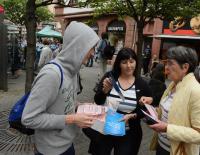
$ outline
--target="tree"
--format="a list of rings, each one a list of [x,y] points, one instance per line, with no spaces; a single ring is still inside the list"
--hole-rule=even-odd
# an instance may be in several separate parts
[[[137,73],[140,74],[142,65],[142,49],[144,37],[143,34],[143,30],[144,26],[153,20],[153,19],[157,18],[169,20],[174,18],[175,17],[181,17],[188,18],[200,13],[200,0],[113,0],[109,1],[105,0],[87,0],[80,2],[81,7],[82,6],[89,6],[96,9],[95,10],[94,17],[98,17],[112,13],[114,13],[122,17],[127,16],[129,16],[133,18],[137,24],[137,33],[138,37],[137,44],[137,56],[139,61],[138,62],[138,69]]]
[[[19,26],[21,28],[21,26],[25,25],[25,18],[26,0],[0,0],[0,3],[3,4],[3,5],[5,9],[5,15],[6,19],[10,20],[11,21],[15,24]],[[52,21],[53,17],[53,14],[46,8],[48,7],[39,7],[41,8],[37,8],[36,13],[36,17],[37,23],[41,22],[42,21]],[[21,35],[21,29],[20,30],[20,37]]]
[[[27,31],[27,52],[26,73],[26,77],[25,92],[27,92],[31,90],[31,86],[34,79],[34,67],[36,42],[36,18],[37,20],[36,13],[36,9],[41,7],[49,5],[54,4],[65,6],[74,6],[74,0],[27,0],[25,15],[26,13],[25,19],[25,23]]]

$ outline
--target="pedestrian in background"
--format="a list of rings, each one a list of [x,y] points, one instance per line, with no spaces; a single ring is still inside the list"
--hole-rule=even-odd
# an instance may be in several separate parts
[[[11,54],[11,59],[12,57],[11,61],[12,59],[11,64],[11,68],[12,78],[18,78],[19,76],[18,70],[20,69],[20,56],[18,42],[17,38],[15,38],[14,45],[13,44],[11,51],[12,49]]]
[[[172,82],[164,93],[161,100],[160,105],[158,112],[160,121],[149,127],[156,131],[153,140],[151,144],[151,149],[156,149],[156,155],[199,155],[200,133],[200,85],[195,78],[194,73],[193,73],[196,67],[198,62],[198,58],[196,53],[193,49],[186,47],[181,46],[177,46],[169,49],[167,53],[167,58],[166,69],[168,74],[168,78],[173,81]]]
[[[143,105],[139,104],[141,102],[150,104],[152,101],[151,92],[146,82],[140,77],[136,76],[137,61],[136,54],[132,49],[128,48],[122,48],[119,52],[114,63],[113,68],[111,72],[106,73],[100,82],[98,89],[94,97],[95,103],[99,105],[106,105],[110,108],[116,107],[117,112],[124,114],[124,120],[126,123],[126,136],[116,136],[104,135],[97,132],[96,133],[95,139],[91,139],[89,151],[92,155],[110,155],[113,148],[114,150],[114,155],[137,155],[141,143],[142,137],[142,131],[140,123],[140,119],[144,116],[143,115],[140,109]],[[110,74],[113,74],[115,80],[121,92],[125,98],[124,102],[120,97],[116,90],[114,89],[110,80]]]
[[[165,68],[164,64],[158,63],[152,71],[150,77],[151,78],[148,84],[151,89],[153,97],[153,101],[152,105],[157,107],[159,105],[160,101],[161,98],[163,94],[166,89],[165,78]]]
[[[101,76],[102,76],[106,73],[107,69],[107,58],[106,60],[103,56],[103,51],[106,46],[107,45],[109,44],[108,37],[108,33],[104,32],[101,34],[101,40],[99,41],[97,49],[99,56],[98,58],[99,60],[101,71]]]
[[[94,53],[94,48],[98,42],[99,38],[93,30],[85,24],[73,21],[68,26],[65,31],[64,35],[63,46],[61,51],[53,61],[59,65],[62,69],[63,75],[63,82],[60,89],[61,79],[61,74],[57,66],[50,64],[46,65],[41,69],[34,82],[32,88],[31,92],[23,112],[22,119],[22,123],[26,126],[30,128],[35,129],[35,136],[34,134],[36,150],[36,155],[75,155],[75,149],[74,151],[73,141],[78,132],[78,127],[84,128],[89,127],[93,124],[94,119],[92,115],[82,114],[76,114],[75,112],[77,91],[79,89],[77,77],[82,64],[86,64],[88,60]]]
[[[38,68],[40,69],[47,63],[51,60],[52,60],[53,56],[53,54],[51,48],[49,46],[49,41],[46,39],[43,40],[43,45],[44,45],[41,51],[39,60],[38,64]]]
[[[143,53],[143,68],[144,76],[145,74],[146,76],[149,71],[149,65],[151,58],[151,50],[150,45],[147,45]]]

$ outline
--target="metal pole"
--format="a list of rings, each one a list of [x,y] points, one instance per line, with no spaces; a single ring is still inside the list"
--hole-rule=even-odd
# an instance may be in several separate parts
[[[7,91],[8,90],[7,77],[7,72],[8,60],[7,43],[7,31],[6,27],[3,23],[4,15],[3,13],[0,13],[0,34],[2,34],[0,38],[0,90],[1,90]]]

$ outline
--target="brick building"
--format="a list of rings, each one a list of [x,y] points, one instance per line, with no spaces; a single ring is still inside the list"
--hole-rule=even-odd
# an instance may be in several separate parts
[[[89,25],[98,33],[99,37],[100,36],[102,32],[108,32],[110,37],[117,36],[119,40],[117,46],[121,47],[122,46],[129,47],[135,49],[136,43],[136,34],[137,30],[136,28],[136,24],[133,18],[129,17],[126,17],[122,20],[118,20],[118,18],[116,15],[112,14],[113,15],[108,15],[98,19],[95,23]],[[68,23],[73,20],[85,22],[89,21],[92,17],[93,9],[89,8],[78,8],[62,7],[56,6],[55,9],[55,19],[61,23],[63,32]],[[144,28],[144,34],[145,38],[144,47],[148,44],[151,46],[152,50],[152,55],[157,54],[155,55],[159,55],[161,43],[161,40],[158,38],[154,38],[151,36],[162,34],[162,29],[163,23],[160,19],[156,19],[153,21]]]

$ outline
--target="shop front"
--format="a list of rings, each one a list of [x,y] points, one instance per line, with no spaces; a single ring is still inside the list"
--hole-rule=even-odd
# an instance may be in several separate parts
[[[155,35],[154,37],[159,38],[162,40],[161,54],[161,58],[165,60],[166,58],[166,53],[167,51],[170,47],[182,45],[183,46],[190,47],[196,50],[199,58],[200,58],[200,17],[195,17],[191,19],[185,19],[178,17],[180,18],[175,18],[172,22],[164,21],[163,28],[163,34],[159,35]]]
[[[124,21],[114,20],[115,21],[111,21],[107,26],[107,30],[106,30],[108,33],[110,42],[114,47],[115,45],[116,53],[123,47],[124,47],[125,41],[126,25]]]

